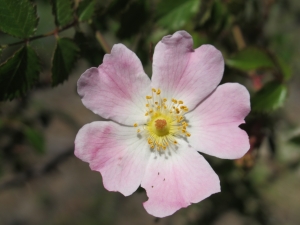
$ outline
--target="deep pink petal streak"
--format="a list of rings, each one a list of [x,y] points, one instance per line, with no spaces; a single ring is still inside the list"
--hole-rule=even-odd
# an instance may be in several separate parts
[[[150,214],[156,217],[163,217],[171,215],[182,207],[186,207],[192,203],[196,203],[210,196],[210,195],[220,191],[219,178],[204,158],[195,150],[190,147],[184,142],[180,141],[180,148],[175,152],[171,152],[171,155],[167,152],[161,155],[157,154],[152,154],[147,168],[141,186],[146,189],[149,199],[144,204],[146,211]]]
[[[228,83],[221,85],[193,111],[185,115],[190,125],[188,129],[192,136],[188,138],[188,142],[197,150],[204,153],[218,157],[228,159],[234,159],[242,157],[250,148],[248,136],[246,132],[239,128],[240,124],[244,123],[244,119],[250,111],[250,98],[249,93],[245,87],[236,83]]]
[[[97,68],[91,68],[84,72],[78,81],[78,92],[82,99],[84,105],[95,113],[106,119],[110,119],[123,124],[132,125],[136,122],[139,123],[145,122],[146,118],[144,115],[145,113],[145,96],[150,93],[150,78],[144,73],[142,65],[140,61],[136,55],[122,44],[116,44],[112,49],[111,54],[106,54],[102,64]]]
[[[118,191],[127,196],[133,193],[137,189],[141,182],[144,175],[145,171],[150,155],[149,147],[146,141],[137,137],[136,129],[129,127],[124,127],[112,122],[94,122],[86,125],[81,128],[78,133],[75,140],[75,155],[82,160],[89,163],[91,169],[100,172],[103,178],[104,187],[110,191]]]
[[[193,41],[191,36],[185,31],[179,31],[171,35],[165,37],[156,45],[153,60],[153,67],[152,86],[156,88],[160,88],[162,92],[162,96],[166,97],[170,99],[173,98],[183,100],[185,104],[189,109],[193,109],[196,105],[211,93],[218,85],[223,75],[224,67],[224,61],[221,52],[211,45],[203,45],[193,51]]]

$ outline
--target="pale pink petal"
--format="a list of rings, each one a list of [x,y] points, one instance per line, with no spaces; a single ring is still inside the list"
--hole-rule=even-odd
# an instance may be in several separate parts
[[[144,72],[141,62],[133,52],[121,44],[116,44],[112,49],[111,54],[106,54],[102,64],[97,68],[91,68],[84,72],[78,81],[78,92],[82,99],[84,105],[95,113],[106,119],[110,119],[123,124],[132,125],[135,123],[141,123],[145,122],[145,96],[150,93],[150,80]]]
[[[247,133],[239,128],[240,124],[244,123],[244,119],[250,111],[250,100],[249,93],[245,87],[236,83],[228,83],[221,85],[193,111],[186,114],[186,117],[190,126],[188,129],[192,136],[188,138],[188,142],[197,150],[204,153],[218,157],[228,159],[234,159],[242,157],[249,149],[249,139]]]
[[[163,96],[167,98],[173,98],[183,100],[185,104],[189,109],[193,109],[197,104],[211,93],[218,85],[223,75],[224,65],[224,61],[221,52],[211,45],[203,45],[193,51],[193,41],[191,36],[185,31],[178,31],[172,35],[166,36],[159,42],[155,48],[153,59],[153,67],[152,86],[156,88],[160,88]]]
[[[143,178],[141,186],[146,189],[149,200],[144,203],[145,210],[150,214],[156,217],[164,217],[172,214],[181,208],[186,207],[192,203],[196,203],[208,197],[212,194],[219,192],[220,190],[219,178],[207,162],[198,152],[187,145],[187,143],[179,140],[179,148],[175,151],[161,155],[157,154],[153,154],[150,159],[144,178]]]
[[[112,122],[100,121],[102,122],[93,122],[82,127],[77,134],[75,142],[75,155],[82,160],[88,162],[92,170],[99,171],[103,178],[104,187],[110,191],[118,191],[127,196],[131,194],[139,187],[145,172],[146,167],[150,157],[150,151],[147,142],[139,136],[133,127],[124,127]]]

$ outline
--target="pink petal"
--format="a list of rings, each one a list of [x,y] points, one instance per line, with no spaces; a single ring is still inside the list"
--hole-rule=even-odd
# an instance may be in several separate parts
[[[228,159],[234,159],[242,157],[249,149],[249,139],[247,133],[238,127],[242,123],[244,123],[244,119],[250,111],[250,98],[249,93],[245,87],[236,83],[228,83],[221,85],[193,111],[187,114],[186,117],[191,127],[188,128],[192,136],[188,138],[188,142],[196,149],[201,152],[218,157]]]
[[[141,123],[145,122],[145,96],[150,93],[150,80],[144,72],[141,62],[136,55],[122,44],[118,44],[113,46],[111,54],[106,54],[102,64],[97,68],[91,68],[86,71],[82,75],[78,81],[78,92],[82,99],[84,105],[95,113],[106,119],[110,119],[123,124],[132,125],[135,123]]]
[[[171,215],[182,207],[186,207],[192,203],[196,203],[208,197],[212,194],[220,191],[219,178],[204,158],[196,151],[187,145],[187,143],[179,140],[180,147],[171,153],[152,155],[147,168],[141,186],[146,189],[149,199],[144,204],[146,211],[150,214],[157,217],[163,217]]]
[[[150,155],[149,147],[147,143],[144,139],[140,139],[137,134],[135,129],[131,127],[124,127],[112,122],[103,122],[93,122],[82,127],[77,134],[75,142],[75,155],[82,160],[88,162],[92,170],[99,171],[103,178],[104,187],[110,191],[118,191],[127,196],[133,193],[139,186],[142,180]]]
[[[169,99],[172,98],[183,100],[185,104],[189,109],[193,109],[197,104],[211,93],[218,85],[223,75],[224,65],[224,61],[221,52],[211,45],[203,45],[195,50],[193,50],[193,41],[191,36],[185,31],[179,31],[171,35],[164,37],[156,46],[153,58],[153,67],[152,86],[161,89],[162,95]]]

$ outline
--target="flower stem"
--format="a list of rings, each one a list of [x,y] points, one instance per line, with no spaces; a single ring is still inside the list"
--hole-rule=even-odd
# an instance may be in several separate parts
[[[13,46],[26,43],[34,40],[50,36],[54,35],[70,28],[76,25],[78,22],[79,21],[75,20],[73,22],[59,29],[57,28],[50,32],[43,34],[34,36],[24,40],[17,42],[5,45],[5,47]]]
[[[96,38],[105,52],[108,53],[110,53],[111,49],[111,48],[104,38],[102,34],[101,35],[100,31],[96,31]]]

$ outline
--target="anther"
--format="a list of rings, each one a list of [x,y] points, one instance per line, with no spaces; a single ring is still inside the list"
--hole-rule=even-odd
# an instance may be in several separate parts
[[[179,121],[183,120],[183,117],[181,116],[177,118],[177,122],[181,122]],[[184,123],[186,122],[182,122]],[[184,125],[185,124],[183,124],[183,125]]]
[[[145,103],[146,109],[145,115],[150,117],[147,123],[143,129],[135,122],[134,127],[138,127],[137,132],[139,133],[146,129],[148,134],[146,139],[150,148],[158,151],[162,151],[168,149],[172,145],[177,145],[178,143],[176,139],[177,135],[183,135],[190,138],[191,134],[187,131],[188,125],[183,114],[189,110],[184,104],[183,100],[178,100],[174,98],[169,99],[161,97],[161,89],[151,88],[152,92],[151,95],[146,95],[147,102]],[[170,100],[171,104],[167,104]],[[152,94],[155,93],[156,95]]]
[[[133,126],[136,127],[139,125],[136,123],[135,122]]]

